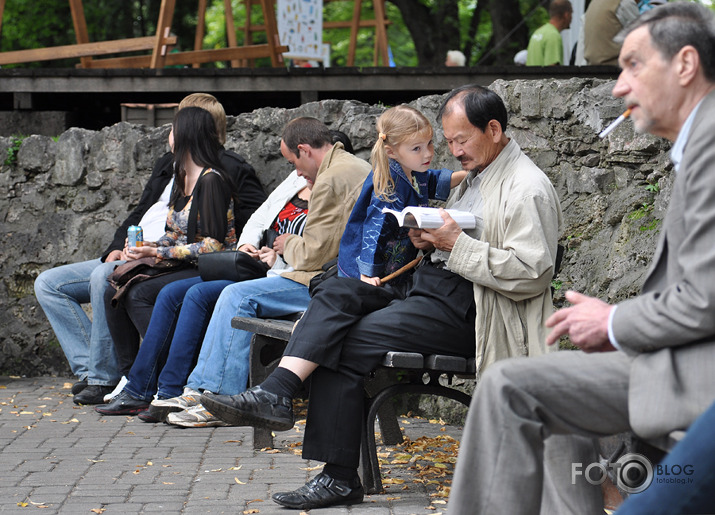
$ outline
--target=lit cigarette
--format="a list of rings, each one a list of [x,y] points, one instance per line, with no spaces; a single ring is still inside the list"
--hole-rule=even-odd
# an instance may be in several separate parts
[[[611,132],[630,115],[631,109],[629,108],[600,133],[599,136],[600,138],[604,138]]]

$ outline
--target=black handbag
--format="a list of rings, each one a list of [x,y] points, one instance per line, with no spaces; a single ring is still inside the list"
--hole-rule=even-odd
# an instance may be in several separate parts
[[[244,252],[236,250],[229,250],[200,254],[199,253],[198,266],[200,276],[203,281],[226,280],[237,282],[265,277],[269,268],[266,264],[259,260],[254,259],[248,254]]]

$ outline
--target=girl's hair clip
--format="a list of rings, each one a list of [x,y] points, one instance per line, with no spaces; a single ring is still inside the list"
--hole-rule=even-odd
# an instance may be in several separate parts
[[[386,140],[386,134],[382,132],[379,132],[379,133],[378,137],[384,141]]]

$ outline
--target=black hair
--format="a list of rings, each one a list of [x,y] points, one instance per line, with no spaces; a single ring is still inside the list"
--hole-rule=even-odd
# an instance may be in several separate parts
[[[213,117],[207,110],[197,107],[186,107],[178,110],[173,122],[174,152],[174,168],[175,180],[170,201],[170,205],[174,206],[181,197],[187,195],[183,188],[186,175],[185,164],[190,159],[199,166],[211,168],[217,171],[227,183],[232,186],[232,181],[222,168],[221,157],[224,148],[219,141],[216,125]]]
[[[495,120],[500,123],[502,132],[506,132],[508,116],[506,108],[501,98],[494,92],[484,87],[474,84],[470,84],[455,89],[450,92],[444,101],[438,113],[438,120],[452,111],[453,105],[457,102],[463,106],[468,120],[471,124],[484,132],[490,120]]]
[[[354,150],[351,142],[348,136],[344,132],[337,130],[331,129],[330,131],[331,139],[333,143],[341,142],[343,145],[345,150],[350,153],[354,155]]]

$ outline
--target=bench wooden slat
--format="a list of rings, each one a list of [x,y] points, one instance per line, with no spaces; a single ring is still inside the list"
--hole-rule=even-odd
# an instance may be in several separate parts
[[[431,370],[458,373],[465,373],[467,369],[467,359],[463,357],[444,355],[431,355],[426,357],[425,362],[425,368]]]
[[[393,368],[409,368],[420,369],[424,368],[424,356],[418,353],[390,351],[385,356],[382,362],[382,366]]]
[[[279,339],[288,340],[291,334],[293,326],[295,322],[291,320],[263,319],[256,318],[234,317],[231,323],[233,328],[247,331],[252,333]]]

